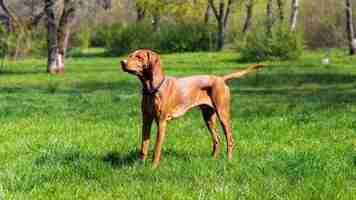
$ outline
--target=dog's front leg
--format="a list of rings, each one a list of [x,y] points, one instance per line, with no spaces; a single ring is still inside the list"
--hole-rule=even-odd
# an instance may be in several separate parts
[[[148,155],[149,148],[149,144],[151,128],[153,120],[153,117],[147,113],[144,112],[143,115],[142,133],[142,139],[140,156],[141,160],[146,160]]]
[[[159,120],[157,121],[158,131],[156,141],[155,148],[155,152],[153,164],[153,168],[159,167],[158,166],[160,161],[161,151],[161,147],[163,143],[165,135],[166,125],[166,120]]]

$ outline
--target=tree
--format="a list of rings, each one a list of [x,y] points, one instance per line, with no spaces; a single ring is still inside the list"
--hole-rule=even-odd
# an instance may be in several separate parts
[[[152,12],[153,18],[152,23],[154,30],[155,32],[156,30],[156,32],[160,30],[160,29],[161,13],[159,8],[158,7]]]
[[[284,14],[284,0],[277,0],[277,4],[279,13],[279,19],[282,24],[284,21],[284,17],[285,19]]]
[[[0,23],[0,73],[4,66],[4,61],[6,57],[7,53],[8,41],[6,32],[8,32],[9,31],[5,29],[1,23],[1,20]]]
[[[14,0],[10,1],[0,0],[0,7],[3,12],[0,18],[2,18],[2,22],[6,27],[8,43],[8,54],[14,59],[20,56],[23,56],[30,52],[32,47],[32,38],[31,38],[33,30],[40,20],[40,15],[35,12],[39,4],[41,4],[40,0],[31,0],[31,5],[28,1],[20,0]],[[30,13],[27,11],[30,10]]]
[[[299,9],[299,0],[292,0],[291,10],[291,14],[289,22],[289,29],[290,31],[294,31],[295,30],[297,25],[297,21]]]
[[[202,18],[201,16],[203,12],[209,15],[206,19],[210,17],[211,8],[205,7],[207,0],[182,0],[178,1],[168,0],[134,0],[134,6],[136,18],[136,21],[140,21],[144,18],[149,18],[151,19],[154,30],[158,31],[161,25],[161,21],[165,20],[167,22],[171,22],[173,21],[177,23],[184,23],[188,21],[195,20],[198,18]]]
[[[253,14],[253,7],[254,9],[255,0],[247,0],[246,5],[246,16],[242,32],[242,37],[244,38],[246,34],[249,30],[252,24]]]
[[[0,14],[0,25],[6,26],[5,27],[7,32],[10,32],[11,31],[10,22],[10,18],[6,15],[4,15]]]
[[[106,11],[112,9],[113,4],[112,0],[45,0],[41,0],[45,2],[44,8],[44,12],[46,16],[47,36],[47,52],[48,56],[47,61],[47,72],[51,74],[59,74],[64,73],[64,67],[65,63],[66,53],[68,46],[69,39],[71,34],[71,30],[76,21],[83,20],[86,18],[91,17],[92,20],[95,16],[93,13],[99,12],[100,9],[104,9]]]
[[[206,24],[209,23],[212,15],[212,9],[210,5],[210,3],[208,3],[205,11],[204,17],[204,21]]]
[[[42,4],[42,0],[33,0],[27,1],[23,0],[15,1],[8,1],[6,5],[5,0],[0,0],[0,7],[3,11],[3,13],[2,18],[6,19],[7,22],[9,27],[7,28],[12,32],[18,32],[23,31],[30,30],[35,26],[37,25],[44,15],[44,12],[38,12],[38,8],[43,7]]]
[[[144,20],[146,13],[146,11],[144,7],[140,5],[138,4],[140,3],[136,3],[136,4],[137,20],[136,18],[137,22],[139,22],[143,20]]]
[[[154,28],[155,31],[158,31],[160,27],[160,25],[161,17],[167,8],[168,5],[172,3],[167,3],[166,0],[136,0],[136,10],[138,15],[137,16],[137,21],[140,21],[146,14],[150,14],[152,17],[152,24]],[[144,12],[144,13],[141,12],[145,11]],[[141,15],[144,14],[144,16]]]
[[[267,32],[269,35],[272,33],[273,21],[273,0],[268,0],[267,3],[266,12],[267,10],[267,20],[266,24]]]
[[[5,0],[0,0],[0,6],[4,13],[2,16],[7,26],[7,28],[9,31],[9,32],[13,31],[16,22],[17,25],[18,21],[16,15],[12,12],[10,8],[6,5]]]
[[[48,53],[47,72],[53,74],[64,73],[64,67],[65,55],[68,44],[68,40],[70,35],[70,28],[74,20],[75,15],[77,7],[77,2],[74,0],[64,0],[60,10],[60,18],[56,17],[55,9],[57,1],[55,0],[45,0],[45,12],[47,16],[47,33],[48,49]]]
[[[220,50],[224,47],[224,43],[226,31],[227,29],[228,21],[230,14],[232,5],[234,2],[234,0],[228,0],[227,6],[225,6],[225,2],[224,0],[220,0],[218,9],[214,4],[214,0],[208,0],[208,2],[210,5],[212,9],[216,19],[218,23],[218,27],[217,44],[217,49]]]
[[[350,55],[355,55],[356,53],[356,40],[353,25],[352,5],[352,4],[351,0],[346,0],[346,18],[347,32],[349,44],[350,51]]]
[[[113,0],[96,0],[96,2],[94,2],[105,10],[109,10],[112,9]]]

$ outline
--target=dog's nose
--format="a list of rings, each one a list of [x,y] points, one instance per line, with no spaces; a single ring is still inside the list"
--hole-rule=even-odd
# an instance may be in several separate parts
[[[125,67],[127,64],[127,60],[122,60],[121,63],[122,67]]]

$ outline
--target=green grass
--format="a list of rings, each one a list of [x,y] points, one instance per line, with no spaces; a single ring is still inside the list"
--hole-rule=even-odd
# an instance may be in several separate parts
[[[139,83],[135,78],[122,72],[118,65],[119,58],[74,58],[67,61],[65,76],[52,76],[45,74],[45,59],[34,59],[15,62],[7,61],[7,66],[0,74],[0,199],[281,199],[356,199],[356,59],[348,57],[338,51],[332,55],[333,65],[320,66],[321,53],[307,52],[300,61],[269,62],[269,67],[253,75],[229,82],[232,92],[232,124],[235,143],[233,162],[226,162],[225,143],[219,161],[211,158],[211,139],[198,110],[193,110],[183,117],[169,123],[160,167],[156,170],[151,170],[151,160],[145,163],[137,161],[137,150],[139,146],[141,125]],[[163,55],[162,62],[168,75],[182,76],[197,74],[224,74],[246,65],[235,61],[239,59],[235,53],[194,53]],[[155,133],[151,137],[154,144]]]

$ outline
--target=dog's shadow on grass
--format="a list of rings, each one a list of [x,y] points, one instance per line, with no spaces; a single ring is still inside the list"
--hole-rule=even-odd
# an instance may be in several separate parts
[[[139,152],[137,151],[132,151],[125,154],[120,153],[120,152],[113,151],[107,153],[103,156],[101,158],[102,161],[109,164],[114,168],[119,169],[129,166],[132,166],[138,163],[145,163],[150,165],[152,161],[153,152],[149,152],[151,156],[146,160],[148,161],[142,161],[139,157]],[[177,151],[173,149],[164,149],[166,150],[162,150],[162,155],[163,153],[165,157],[170,157],[177,158],[181,159],[185,161],[188,161],[195,157],[204,157],[207,155],[190,154],[192,153]]]
[[[132,151],[126,154],[124,154],[114,151],[106,153],[102,158],[101,158],[104,162],[109,164],[114,168],[122,168],[127,166],[131,166],[138,162],[140,162],[139,155],[140,154],[136,151]]]

